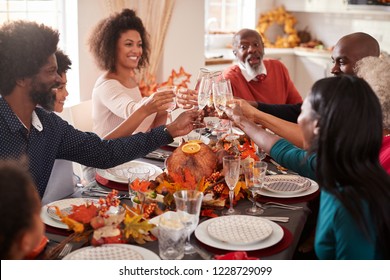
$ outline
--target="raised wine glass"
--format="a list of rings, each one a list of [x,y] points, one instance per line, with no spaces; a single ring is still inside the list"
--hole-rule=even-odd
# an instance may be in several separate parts
[[[260,161],[256,161],[254,162],[247,162],[244,166],[245,181],[248,189],[251,193],[253,198],[253,202],[252,207],[246,209],[246,213],[250,215],[261,215],[264,211],[264,210],[256,206],[256,195],[259,190],[263,187],[264,180],[266,175],[267,167],[268,167],[267,163]]]
[[[221,80],[213,83],[212,86],[213,99],[214,107],[218,115],[219,119],[220,119],[218,124],[215,129],[216,133],[217,131],[217,136],[219,136],[222,134],[227,132],[227,128],[223,125],[222,121],[223,121],[221,118],[224,112],[220,108],[220,106],[225,107],[226,107],[227,103],[226,102],[226,86],[227,88],[226,80]]]
[[[234,192],[235,187],[238,181],[239,176],[240,172],[240,157],[238,156],[226,156],[224,157],[223,158],[223,169],[224,173],[225,181],[228,186],[229,190],[229,195],[230,205],[229,209],[222,211],[223,216],[224,215],[233,215],[240,214],[240,211],[233,208]]]

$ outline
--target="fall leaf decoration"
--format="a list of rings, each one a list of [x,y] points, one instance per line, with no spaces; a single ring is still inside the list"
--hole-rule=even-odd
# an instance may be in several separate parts
[[[72,207],[72,213],[67,217],[72,219],[81,223],[86,224],[90,222],[92,218],[98,215],[99,211],[98,207],[97,207],[93,204],[94,203],[90,204],[86,203],[88,204],[83,204],[78,206],[74,205]]]
[[[58,207],[59,206],[54,206],[56,210],[56,214],[60,217],[62,222],[64,223],[68,226],[70,230],[72,230],[77,233],[80,233],[84,231],[84,224],[76,221],[76,220],[69,218],[67,215],[63,215],[61,211]]]
[[[140,215],[131,215],[130,212],[127,212],[125,218],[123,222],[124,226],[123,230],[125,237],[125,238],[129,239],[130,237],[134,239],[134,241],[138,243],[139,244],[143,244],[147,241],[152,241],[151,237],[147,234],[150,230],[154,228],[155,226],[154,224],[150,224],[147,220],[141,220],[144,218]]]
[[[178,189],[185,189],[192,190],[196,189],[197,185],[196,179],[195,178],[191,173],[191,172],[188,168],[184,167],[178,172],[174,172],[170,173],[170,175],[173,179],[177,186],[178,185],[180,188]]]
[[[190,80],[191,74],[185,72],[185,71],[183,67],[180,67],[179,72],[177,72],[174,70],[172,70],[171,75],[166,82],[164,82],[159,86],[177,86],[178,88],[182,87],[183,88],[188,88],[187,84],[191,81]]]
[[[150,181],[146,181],[142,180],[142,181],[137,178],[131,184],[131,189],[135,191],[146,192],[148,191],[148,187],[152,184],[151,183]]]
[[[146,80],[142,79],[139,83],[139,88],[141,92],[142,96],[149,96],[153,93],[156,92],[157,87],[168,86],[177,86],[178,88],[182,87],[183,88],[188,88],[188,84],[190,81],[191,74],[185,72],[184,68],[180,66],[179,72],[176,72],[173,68],[171,74],[166,81],[159,84],[156,81],[156,76],[149,73],[146,76]]]
[[[68,225],[69,229],[76,233],[75,237],[82,236],[88,240],[88,236],[92,237],[91,244],[95,246],[107,243],[120,243],[129,242],[132,240],[140,244],[152,240],[148,232],[155,226],[149,223],[145,218],[145,214],[152,215],[152,212],[158,215],[162,213],[155,203],[155,205],[147,205],[144,209],[144,216],[140,214],[142,209],[130,209],[124,205],[125,210],[120,206],[122,210],[117,214],[109,214],[110,207],[118,207],[120,202],[117,197],[118,191],[113,190],[106,197],[100,198],[97,203],[91,202],[76,206],[72,206],[71,214],[65,216],[58,207],[54,206],[56,210],[56,214],[60,217],[62,222]],[[134,182],[134,186],[140,190],[147,190],[151,182]],[[118,230],[118,235],[113,236],[109,235],[113,229]],[[111,230],[107,230],[109,227]]]

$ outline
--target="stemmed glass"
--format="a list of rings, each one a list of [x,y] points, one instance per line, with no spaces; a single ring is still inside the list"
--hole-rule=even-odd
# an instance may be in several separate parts
[[[266,158],[266,154],[265,151],[256,144],[253,141],[253,143],[255,150],[255,151],[258,156],[260,161]]]
[[[260,161],[256,161],[254,162],[250,162],[246,163],[244,167],[245,180],[248,190],[252,192],[253,202],[252,207],[246,209],[246,213],[250,215],[260,215],[265,211],[262,209],[257,207],[255,198],[257,193],[263,186],[264,180],[266,175],[267,167],[268,167],[267,163]]]
[[[198,90],[198,107],[199,115],[200,115],[203,109],[210,103],[211,96],[211,87],[212,79],[207,75],[206,75],[201,78]],[[201,134],[203,123],[202,123],[198,121],[198,126],[196,129],[197,133]]]
[[[213,99],[214,107],[220,119],[219,123],[215,129],[217,131],[217,135],[223,133],[227,131],[222,124],[221,119],[222,116],[224,112],[220,108],[220,106],[225,107],[226,107],[227,103],[226,100],[226,90],[227,85],[226,80],[221,80],[213,83],[212,86]]]
[[[139,199],[141,203],[141,214],[143,214],[143,206],[145,199],[145,194],[142,190],[138,189],[135,189],[135,187],[139,187],[139,183],[138,186],[135,186],[134,181],[138,180],[138,181],[142,182],[143,181],[148,181],[149,179],[150,170],[148,168],[144,167],[133,167],[128,169],[128,187],[129,193],[133,200],[136,195]]]
[[[223,111],[218,107],[222,106],[225,107],[234,102],[233,99],[233,95],[230,80],[228,79],[221,79],[221,80],[215,83],[214,82],[213,91],[213,98],[214,106],[220,118],[223,114]],[[239,137],[232,133],[232,124],[230,120],[228,120],[229,126],[229,133],[225,139],[229,141],[231,141],[236,139]]]
[[[157,92],[159,92],[172,91],[175,95],[176,96],[177,87],[175,86],[165,86],[157,88]],[[171,119],[171,115],[172,111],[176,108],[176,98],[175,96],[170,104],[170,105],[166,110],[168,113],[168,119]]]
[[[226,156],[224,157],[223,158],[223,169],[224,173],[225,181],[228,186],[229,190],[229,195],[230,205],[229,209],[222,211],[223,216],[224,215],[233,215],[240,214],[240,211],[233,208],[234,193],[234,189],[238,181],[239,176],[240,172],[240,157],[238,156]]]
[[[193,190],[180,190],[173,194],[175,200],[176,208],[177,213],[179,214],[180,220],[186,228],[188,234],[186,243],[184,249],[184,254],[192,254],[196,252],[195,248],[191,245],[190,241],[190,237],[192,233],[196,228],[199,222],[200,211],[203,198],[203,193],[199,191]]]

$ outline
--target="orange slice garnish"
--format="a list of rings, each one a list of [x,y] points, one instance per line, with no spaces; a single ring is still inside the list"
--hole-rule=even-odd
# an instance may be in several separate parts
[[[198,143],[191,142],[184,144],[181,148],[183,152],[188,154],[192,154],[196,153],[200,151],[201,147]]]
[[[200,143],[204,143],[200,140],[195,139],[193,140],[189,140],[188,143],[198,143],[199,144]]]

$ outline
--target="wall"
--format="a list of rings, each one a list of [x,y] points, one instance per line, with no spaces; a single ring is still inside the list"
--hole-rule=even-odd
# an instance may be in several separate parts
[[[166,80],[171,74],[172,70],[178,71],[181,65],[185,70],[186,72],[192,74],[190,87],[195,87],[195,81],[199,68],[203,67],[205,59],[204,54],[204,0],[199,1],[187,0],[176,0],[176,2],[172,16],[170,25],[167,32],[162,60],[157,75],[157,81],[161,82]]]

